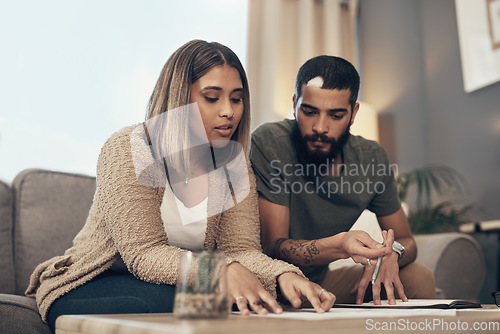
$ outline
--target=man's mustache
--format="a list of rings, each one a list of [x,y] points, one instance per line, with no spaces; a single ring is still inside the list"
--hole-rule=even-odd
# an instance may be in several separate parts
[[[331,138],[324,134],[319,134],[315,133],[317,134],[308,134],[303,136],[303,138],[307,141],[319,141],[327,143],[335,143],[335,138]]]

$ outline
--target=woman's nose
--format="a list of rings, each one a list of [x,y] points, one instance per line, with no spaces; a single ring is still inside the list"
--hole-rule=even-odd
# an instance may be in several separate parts
[[[219,116],[222,117],[231,118],[235,115],[234,114],[230,101],[229,101],[222,103],[221,106],[219,113]]]

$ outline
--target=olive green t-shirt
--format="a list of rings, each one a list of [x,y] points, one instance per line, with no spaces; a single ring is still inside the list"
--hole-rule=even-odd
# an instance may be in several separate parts
[[[306,161],[295,148],[293,134],[297,129],[295,120],[286,119],[278,122],[261,124],[252,134],[250,157],[257,181],[257,190],[271,202],[288,207],[290,211],[290,219],[289,238],[310,240],[327,237],[349,230],[363,211],[367,209],[379,216],[389,215],[397,211],[401,205],[398,197],[393,168],[398,167],[389,163],[386,152],[377,142],[368,140],[358,136],[351,135],[343,149],[343,170],[339,177],[326,176],[326,166],[316,165]],[[328,266],[324,265],[303,270],[310,280],[319,283],[324,279]]]

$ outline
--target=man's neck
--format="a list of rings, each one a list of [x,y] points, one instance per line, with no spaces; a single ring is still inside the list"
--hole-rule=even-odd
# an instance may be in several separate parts
[[[341,153],[339,153],[336,158],[333,159],[333,163],[330,164],[329,169],[329,176],[335,177],[339,177],[342,174],[343,170],[343,157]]]

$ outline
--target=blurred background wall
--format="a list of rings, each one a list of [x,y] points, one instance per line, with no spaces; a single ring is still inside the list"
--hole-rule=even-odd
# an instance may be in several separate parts
[[[143,121],[148,100],[164,63],[174,51],[189,40],[198,39],[221,42],[234,50],[242,62],[246,62],[247,0],[185,0],[181,1],[151,0],[144,1],[128,0],[18,0],[20,1],[0,1],[0,180],[10,182],[20,170],[28,168],[43,168],[94,175],[99,152],[106,139],[122,127]]]
[[[360,98],[368,107],[361,110],[355,126],[363,121],[377,130],[376,137],[388,151],[391,161],[398,164],[400,173],[431,164],[442,164],[455,168],[467,179],[469,191],[456,200],[466,203],[476,203],[481,208],[472,213],[471,220],[500,219],[500,82],[466,94],[463,85],[455,0],[190,0],[177,2],[154,0],[144,2],[111,0],[107,1],[23,0],[2,3],[0,13],[1,40],[0,69],[0,179],[9,182],[21,169],[38,167],[93,175],[100,148],[109,135],[120,128],[143,120],[147,100],[162,66],[170,54],[186,41],[196,38],[219,41],[231,47],[246,65],[251,86],[254,127],[265,121],[277,120],[290,115],[294,78],[299,66],[308,58],[321,54],[340,55],[350,60],[360,71],[362,84]],[[368,136],[368,130],[361,128],[356,133]]]
[[[361,108],[351,132],[365,136],[375,126],[378,131],[376,138],[387,150],[391,161],[397,164],[400,173],[431,165],[444,165],[456,169],[466,180],[469,186],[465,193],[450,195],[457,205],[475,204],[475,209],[469,212],[469,220],[500,219],[500,83],[495,83],[469,93],[464,92],[455,0],[279,0],[273,1],[249,0],[248,72],[250,83],[255,126],[264,121],[277,120],[291,114],[294,78],[300,65],[308,58],[322,54],[342,56],[352,62],[359,70],[361,77],[361,90],[359,99],[370,108]],[[434,194],[434,202],[443,200]],[[492,66],[500,69],[500,63]]]
[[[500,219],[500,83],[493,84],[470,93],[465,93],[463,84],[455,4],[455,0],[376,0],[360,0],[361,67],[362,73],[363,99],[370,102],[381,114],[391,117],[394,123],[393,145],[391,155],[402,171],[428,164],[443,164],[457,169],[467,180],[470,190],[461,200],[476,203],[484,210],[475,213],[474,219]]]

